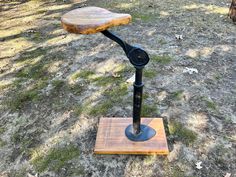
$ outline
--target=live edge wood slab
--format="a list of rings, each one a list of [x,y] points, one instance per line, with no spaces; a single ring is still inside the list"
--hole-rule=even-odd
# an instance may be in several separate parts
[[[111,27],[128,24],[131,20],[131,15],[127,14],[118,13],[114,13],[102,8],[96,7],[82,7],[84,8],[80,8],[70,11],[62,16],[61,21],[63,28],[67,31],[71,33],[84,34],[91,34],[103,31]]]
[[[149,155],[153,154],[162,155],[167,155],[169,152],[165,133],[164,129],[163,118],[142,118],[141,120],[142,124],[146,124],[155,129],[157,133],[154,137],[147,141],[141,142],[134,142],[129,140],[125,135],[125,130],[128,125],[132,123],[132,118],[101,118],[99,124],[96,141],[94,152],[96,154],[138,154]]]

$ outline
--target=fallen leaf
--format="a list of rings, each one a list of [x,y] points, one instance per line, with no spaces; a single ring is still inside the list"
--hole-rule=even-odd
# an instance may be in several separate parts
[[[183,39],[183,35],[177,35],[176,33],[175,37],[176,39],[181,40]]]
[[[184,68],[183,73],[193,74],[194,73],[198,73],[198,70],[195,68],[191,68],[185,67],[185,70]]]
[[[33,175],[29,173],[28,172],[27,177],[38,177],[38,174]]]
[[[231,175],[231,173],[225,173],[227,174],[223,177],[230,177]]]
[[[202,162],[201,161],[196,163],[196,168],[200,170],[200,169],[204,168],[201,166]]]
[[[134,83],[135,81],[135,73],[132,77],[125,81],[128,83]]]

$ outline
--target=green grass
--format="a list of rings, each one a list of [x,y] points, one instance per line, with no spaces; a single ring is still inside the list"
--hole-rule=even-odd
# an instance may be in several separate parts
[[[0,148],[6,145],[7,143],[1,139],[0,140]]]
[[[169,125],[169,133],[175,137],[176,139],[181,141],[187,145],[190,145],[194,143],[194,142],[197,138],[197,134],[193,131],[186,128],[180,123],[176,122],[171,122]]]
[[[65,84],[66,83],[62,80],[55,80],[52,82],[52,86],[53,86],[55,91],[59,91]]]
[[[77,85],[78,84],[74,85],[71,85],[70,84],[69,89],[73,94],[77,95],[81,95],[85,88],[85,86]]]
[[[133,21],[136,21],[141,20],[143,22],[148,22],[152,21],[156,18],[158,14],[149,13],[147,14],[136,12],[131,12],[132,17]]]
[[[164,39],[159,39],[158,42],[160,45],[164,45],[167,44],[166,40]]]
[[[87,70],[83,70],[78,72],[77,72],[71,75],[71,79],[73,80],[77,80],[79,78],[85,79],[89,79],[89,77],[95,74],[93,71]]]
[[[203,100],[201,101],[205,102],[205,103],[207,107],[208,108],[215,111],[216,109],[217,111],[217,107],[216,103],[215,103],[207,97],[204,96],[200,98]]]
[[[76,106],[75,105],[74,112],[76,116],[80,116],[82,113],[84,109],[84,105],[80,104]]]
[[[155,115],[159,114],[159,112],[156,106],[154,105],[152,105],[142,104],[142,108],[141,115],[142,117],[146,117],[157,116]]]
[[[170,63],[172,60],[172,58],[168,55],[155,55],[151,56],[151,61],[155,62],[153,63],[164,64],[162,65]]]
[[[4,127],[0,127],[0,135],[4,133],[5,132],[5,128]]]
[[[148,69],[144,70],[144,75],[143,73],[144,77],[149,78],[153,78],[157,75],[157,71],[153,69]]]
[[[181,170],[179,167],[174,167],[171,173],[172,173],[171,176],[172,177],[184,177],[185,175],[186,174],[182,171]]]
[[[19,145],[19,153],[25,152],[23,153],[27,154],[31,153],[30,152],[28,148],[28,147],[32,145],[32,143],[33,143],[31,138],[29,137],[25,137],[22,133],[16,132],[11,136],[11,143],[12,141],[15,145]]]
[[[12,84],[7,83],[9,84],[4,84],[0,83],[0,91],[1,91],[7,88],[10,88]]]
[[[44,37],[42,33],[38,31],[34,32],[31,36],[31,40],[35,42],[41,42]]]
[[[47,66],[42,63],[39,63],[35,64],[36,65],[26,67],[18,72],[16,75],[16,77],[21,78],[36,79],[34,80],[42,78],[46,76],[47,76],[48,72],[47,71]]]
[[[18,177],[24,177],[28,176],[27,173],[27,167],[23,167],[23,168],[11,171],[11,176]]]
[[[46,78],[43,79],[38,81],[28,90],[22,90],[18,88],[15,89],[19,89],[19,91],[17,90],[17,91],[10,99],[6,101],[7,106],[12,110],[18,110],[22,108],[26,103],[31,102],[35,102],[41,99],[40,92],[40,90],[46,86],[47,84],[47,80],[43,80]],[[19,84],[18,82],[17,84]]]
[[[127,94],[128,94],[128,87],[126,83],[121,83],[117,86],[115,86],[108,89],[104,91],[104,95],[110,100],[116,101]]]
[[[112,108],[113,107],[113,103],[111,101],[105,100],[103,102],[102,100],[100,104],[100,102],[96,105],[93,107],[92,106],[89,112],[89,115],[95,116],[104,115],[108,112],[108,110]]]
[[[123,69],[118,70],[120,71],[115,72],[116,74],[121,76],[122,77],[127,73],[133,73],[135,71],[133,66],[132,66],[128,63],[129,64],[125,63],[127,64],[123,64],[119,66]]]
[[[95,78],[91,81],[95,82],[95,85],[100,86],[106,86],[111,84],[120,82],[122,79],[120,77],[106,76],[102,76]]]
[[[216,110],[216,104],[214,102],[208,101],[206,103],[208,108],[215,110]]]
[[[39,137],[42,132],[40,129],[37,129],[35,132],[31,133],[26,132],[26,130],[18,128],[11,136],[10,139],[13,144],[18,147],[18,151],[17,152],[19,155],[23,153],[24,155],[29,156],[31,148],[36,146],[39,142]],[[18,124],[22,125],[26,125],[21,123]]]
[[[49,48],[44,48],[41,47],[37,48],[33,50],[25,51],[25,52],[21,54],[19,58],[16,62],[22,62],[22,61],[34,59],[40,56],[45,56],[49,50]]]
[[[144,92],[142,98],[143,96],[143,100],[148,99],[150,97],[148,93],[146,92]]]
[[[216,73],[214,76],[215,80],[220,80],[222,77],[223,76],[219,73]]]
[[[122,100],[123,102],[123,99],[128,92],[128,89],[127,84],[123,83],[121,83],[121,84],[117,86],[111,87],[109,89],[105,90],[103,94],[104,98],[95,105],[93,107],[91,102],[89,102],[82,104],[77,105],[74,109],[74,113],[78,116],[82,114],[82,113],[85,114],[93,116],[105,115],[109,110],[115,106],[119,105],[123,105]]]
[[[34,150],[31,156],[31,162],[32,164],[35,168],[37,172],[42,172],[48,169],[53,171],[57,172],[62,168],[67,165],[68,161],[79,156],[80,154],[80,150],[79,152],[78,148],[73,145],[69,145],[69,146],[61,148],[55,148],[48,151],[50,152],[44,153],[46,154],[35,151]]]
[[[183,98],[183,92],[185,91],[182,90],[181,90],[171,93],[170,97],[175,100],[181,100],[182,96]]]
[[[12,100],[7,104],[14,110],[16,110],[21,109],[26,102],[31,102],[31,101],[33,102],[38,100],[39,98],[38,92],[35,90],[30,90],[28,91],[24,91],[20,92],[12,98]]]
[[[216,105],[213,101],[209,100],[205,100],[206,102],[206,104],[209,109],[216,110]]]

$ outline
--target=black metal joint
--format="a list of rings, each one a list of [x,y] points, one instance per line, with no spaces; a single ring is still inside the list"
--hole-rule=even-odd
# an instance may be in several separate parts
[[[119,44],[123,49],[125,53],[132,65],[134,65],[135,68],[143,68],[149,61],[150,60],[148,54],[141,48],[137,46],[133,46],[127,43],[117,36],[111,32],[107,30],[103,31],[102,30],[102,34]]]

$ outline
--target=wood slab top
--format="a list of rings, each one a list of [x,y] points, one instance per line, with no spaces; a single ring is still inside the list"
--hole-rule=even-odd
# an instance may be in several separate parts
[[[63,28],[67,31],[71,33],[84,34],[91,34],[103,31],[111,27],[128,24],[131,20],[131,15],[127,14],[118,13],[114,13],[102,8],[96,7],[82,7],[84,8],[80,8],[70,11],[62,16],[61,20]]]

